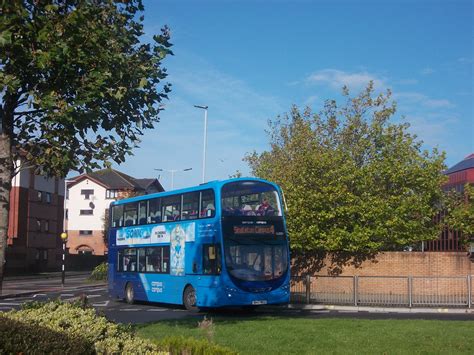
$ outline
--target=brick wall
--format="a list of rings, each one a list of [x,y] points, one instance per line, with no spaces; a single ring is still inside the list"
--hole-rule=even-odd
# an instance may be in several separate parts
[[[363,261],[357,261],[355,266],[353,260],[344,259],[342,263],[340,258],[334,255],[328,255],[316,261],[317,268],[300,272],[301,275],[311,275],[311,293],[318,294],[320,298],[327,295],[350,299],[356,286],[359,294],[360,300],[383,295],[407,301],[410,282],[413,295],[422,301],[424,297],[454,297],[467,295],[467,275],[474,275],[474,261],[463,252],[385,252]],[[300,278],[293,278],[292,291],[298,293],[304,292],[306,285],[305,277]],[[356,281],[353,276],[358,276]],[[411,281],[407,280],[412,275]]]
[[[474,274],[474,262],[468,257],[466,252],[386,252],[378,254],[374,257],[361,262],[357,267],[350,261],[346,262],[345,265],[338,265],[341,271],[339,276],[441,276],[464,276]],[[314,275],[334,275],[335,262],[332,255],[327,255],[324,260],[323,267],[314,273]]]

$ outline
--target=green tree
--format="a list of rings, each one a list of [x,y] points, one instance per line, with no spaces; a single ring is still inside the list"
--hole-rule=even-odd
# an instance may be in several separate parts
[[[344,98],[348,101],[342,106],[338,106],[335,100],[327,101],[320,114],[313,114],[309,107],[302,111],[294,106],[289,114],[270,122],[269,136],[271,149],[260,154],[254,152],[245,157],[254,175],[276,182],[283,188],[288,206],[287,221],[292,249],[297,252],[331,251],[355,253],[373,253],[385,249],[395,249],[424,240],[436,238],[439,230],[432,220],[442,193],[440,187],[443,181],[444,155],[435,150],[431,152],[421,150],[422,142],[408,131],[409,124],[391,122],[396,110],[390,91],[375,96],[371,82],[366,89],[355,97],[351,97],[347,88],[343,89]]]
[[[14,165],[20,158],[25,165],[37,167],[37,171],[49,175],[65,176],[69,170],[83,171],[110,165],[108,161],[123,162],[137,144],[144,130],[153,128],[158,119],[161,101],[167,97],[171,85],[161,82],[167,75],[161,62],[170,53],[169,28],[163,27],[161,34],[153,36],[153,43],[142,43],[143,27],[143,6],[141,0],[1,0],[0,29],[0,97],[1,101],[0,150],[0,281],[3,274],[6,244],[10,185],[12,177],[21,167]]]
[[[461,232],[463,237],[462,242],[467,243],[474,235],[474,185],[466,184],[463,192],[450,191],[446,194],[444,206],[445,208],[445,216],[443,219],[443,223],[444,227]]]

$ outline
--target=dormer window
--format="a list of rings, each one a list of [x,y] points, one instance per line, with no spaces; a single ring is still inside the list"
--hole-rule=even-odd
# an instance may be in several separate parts
[[[106,192],[106,199],[116,199],[118,196],[118,190],[114,189],[107,189]]]

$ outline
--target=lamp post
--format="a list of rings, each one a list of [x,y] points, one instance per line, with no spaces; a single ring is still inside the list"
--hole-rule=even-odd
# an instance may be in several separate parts
[[[171,175],[171,190],[173,190],[174,186],[174,174],[177,172],[183,172],[192,170],[192,168],[180,169],[166,169],[156,168],[153,170],[160,171],[169,172]]]
[[[62,285],[64,288],[65,282],[65,261],[66,249],[67,237],[68,237],[67,233],[63,232],[60,236],[62,240],[63,245],[62,262]]]
[[[204,135],[203,152],[202,171],[202,183],[206,182],[205,181],[205,175],[206,159],[206,155],[207,135],[207,120],[208,106],[194,105],[194,107],[205,110],[204,111]]]

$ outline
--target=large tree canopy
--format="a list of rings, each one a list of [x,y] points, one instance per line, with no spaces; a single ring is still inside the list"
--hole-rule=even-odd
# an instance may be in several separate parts
[[[303,252],[320,250],[370,253],[385,249],[394,249],[423,240],[436,238],[439,230],[432,221],[442,194],[440,187],[443,181],[444,155],[434,150],[430,153],[421,149],[422,143],[412,134],[408,132],[408,124],[391,122],[397,108],[389,93],[374,96],[373,87],[370,83],[366,90],[355,97],[350,97],[348,90],[344,88],[344,95],[347,101],[342,107],[334,101],[327,101],[321,113],[315,114],[308,108],[303,111],[294,106],[289,114],[270,123],[270,150],[259,154],[255,152],[245,158],[256,176],[277,182],[283,188],[288,206],[287,218],[292,250]]]
[[[0,113],[1,117],[0,138],[0,279],[2,274],[6,242],[7,214],[11,178],[16,173],[14,163],[20,155],[26,164],[37,167],[47,174],[63,176],[71,169],[81,171],[107,165],[110,160],[121,163],[136,145],[143,130],[152,128],[158,120],[159,104],[166,96],[170,89],[169,84],[161,84],[167,73],[160,62],[170,53],[169,32],[165,26],[160,35],[153,36],[153,43],[146,43],[141,40],[143,33],[143,17],[139,16],[143,9],[142,0],[5,0],[1,2],[0,27]]]

